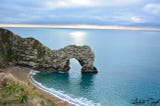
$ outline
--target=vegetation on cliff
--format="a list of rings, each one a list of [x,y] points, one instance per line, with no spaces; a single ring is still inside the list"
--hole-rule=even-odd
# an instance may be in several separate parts
[[[22,82],[16,79],[13,75],[9,74],[0,73],[0,106],[55,106],[55,105],[52,101],[47,99],[35,91],[34,88],[29,85],[29,83]]]

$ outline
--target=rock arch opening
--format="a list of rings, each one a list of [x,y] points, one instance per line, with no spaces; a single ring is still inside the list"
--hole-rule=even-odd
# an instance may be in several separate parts
[[[77,59],[73,58],[72,57],[69,61],[70,65],[69,63],[70,69],[70,71],[76,72],[74,71],[80,71],[81,69],[81,65],[78,61]]]

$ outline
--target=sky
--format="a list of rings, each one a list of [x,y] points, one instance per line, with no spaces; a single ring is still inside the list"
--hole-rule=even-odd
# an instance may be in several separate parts
[[[80,24],[101,25],[111,25],[132,26],[137,26],[156,27],[160,28],[160,0],[1,0],[0,7],[0,24],[61,24],[68,24]]]

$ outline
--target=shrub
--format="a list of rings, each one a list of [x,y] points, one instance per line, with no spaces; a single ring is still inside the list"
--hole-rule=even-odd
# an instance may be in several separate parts
[[[10,95],[12,95],[19,92],[22,88],[21,87],[19,84],[19,83],[10,82],[5,86],[7,87],[5,87],[9,94]]]
[[[28,97],[28,92],[26,91],[21,91],[17,97],[18,101],[21,103],[25,103],[27,101]]]

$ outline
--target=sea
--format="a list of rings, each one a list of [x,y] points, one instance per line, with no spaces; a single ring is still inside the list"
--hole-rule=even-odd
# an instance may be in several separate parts
[[[81,74],[81,67],[76,59],[70,59],[70,66],[71,68],[68,73],[61,72],[57,73],[37,72],[39,70],[32,70],[32,80],[39,86],[43,89],[50,93],[54,95],[78,106],[160,106],[160,31],[142,30],[127,30],[105,29],[75,29],[63,28],[59,29],[53,28],[27,28],[5,27],[23,38],[29,37],[33,37],[37,39],[44,45],[51,49],[56,50],[68,45],[86,45],[90,46],[93,51],[95,55],[95,60],[94,65],[98,70],[98,74]]]

